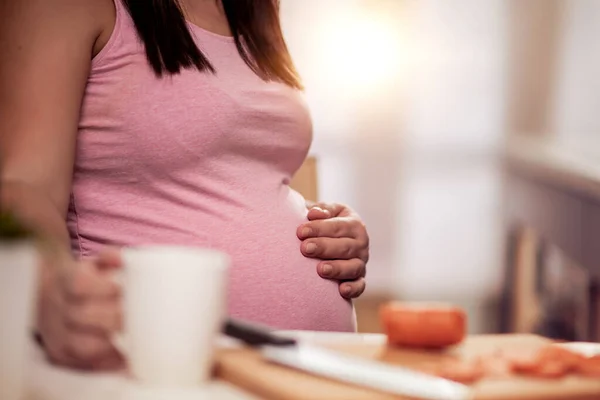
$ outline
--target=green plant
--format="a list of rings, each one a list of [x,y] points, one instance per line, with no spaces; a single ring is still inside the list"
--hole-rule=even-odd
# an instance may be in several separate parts
[[[33,232],[29,229],[12,213],[4,211],[0,211],[0,241],[9,241],[26,239],[31,238],[34,236]]]

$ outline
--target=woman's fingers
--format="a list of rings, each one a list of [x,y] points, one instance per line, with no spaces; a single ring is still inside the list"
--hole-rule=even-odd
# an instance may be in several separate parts
[[[65,312],[65,323],[68,328],[85,332],[108,333],[118,331],[121,327],[121,317],[120,308],[117,300],[95,300],[93,301],[76,302],[68,305]]]
[[[336,217],[328,219],[310,221],[298,227],[297,232],[298,238],[303,241],[302,247],[302,251],[305,256],[312,257],[348,259],[356,257],[360,258],[367,263],[369,256],[369,237],[365,226],[360,219],[352,217]],[[349,239],[354,242],[348,242]]]
[[[348,260],[354,258],[360,258],[366,263],[369,258],[369,241],[368,237],[355,238],[344,236],[338,237],[320,237],[303,239],[301,243],[301,251],[304,256],[313,258],[330,259],[339,259]]]
[[[300,226],[297,231],[298,238],[302,240],[310,238],[324,237],[337,238],[347,237],[350,238],[356,238],[360,236],[361,232],[361,223],[353,219],[343,218],[331,218],[333,219],[317,220],[306,223]]]
[[[309,210],[308,220],[312,220],[311,215],[319,216],[326,215],[329,217],[344,217],[352,215],[353,211],[346,206],[340,204],[332,203],[315,203]],[[313,214],[310,212],[314,210],[319,210]],[[322,219],[321,217],[317,219]]]
[[[106,273],[102,273],[97,266],[95,261],[91,260],[79,263],[64,271],[62,277],[62,281],[64,292],[69,300],[83,300],[91,298],[112,298],[118,296],[120,291],[118,286]]]
[[[340,281],[339,290],[341,295],[346,298],[355,298],[360,296],[364,291],[366,287],[365,275],[366,273],[366,263],[360,259],[356,258],[349,260],[333,260],[321,262],[317,268],[320,276],[327,279],[334,279]]]
[[[102,358],[93,362],[92,368],[97,371],[109,371],[117,369],[125,366],[125,360],[123,356],[115,349],[109,353],[109,354]]]
[[[361,256],[361,246],[355,239],[347,238],[332,238],[325,237],[307,240],[304,240],[301,244],[301,253],[307,257],[325,259],[325,260],[342,259],[347,260]]]
[[[65,346],[59,350],[52,348],[46,348],[46,354],[49,361],[54,364],[82,370],[93,370],[100,371],[117,369],[125,365],[125,361],[122,356],[105,338],[93,337],[81,337],[70,335],[65,336],[69,339]]]
[[[332,214],[328,210],[318,207],[314,207],[308,210],[307,218],[309,221],[318,220],[322,220],[327,219],[332,217]]]
[[[359,297],[365,291],[366,287],[366,282],[365,278],[359,278],[358,280],[340,283],[339,288],[340,294],[344,297],[349,299]]]
[[[317,268],[320,276],[327,279],[333,279],[343,281],[349,281],[358,279],[364,277],[366,273],[366,266],[365,262],[358,258],[347,260],[330,260],[319,263]]]
[[[114,252],[107,252],[93,259],[77,260],[66,260],[61,267],[50,270],[41,287],[40,294],[38,328],[49,360],[57,364],[82,369],[95,370],[114,369],[123,365],[123,361],[110,340],[111,334],[120,328],[121,323],[120,306],[120,287],[113,281],[111,269],[118,268],[121,262],[119,256]]]
[[[66,356],[81,363],[86,365],[91,368],[94,364],[112,356],[116,351],[109,339],[109,335],[102,335],[76,331],[72,330],[68,330],[67,339],[66,337],[64,352]]]
[[[105,250],[101,253],[98,256],[95,260],[95,264],[100,270],[113,269],[122,267],[122,259],[120,250],[115,248],[110,248]]]
[[[77,369],[92,369],[92,362],[80,359],[69,354],[67,354],[66,349],[62,348],[59,350],[53,347],[45,346],[46,357],[51,364]]]

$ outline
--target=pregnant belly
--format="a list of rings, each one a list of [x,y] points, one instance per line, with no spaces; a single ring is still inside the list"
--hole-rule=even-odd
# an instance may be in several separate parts
[[[321,278],[316,271],[319,260],[305,258],[300,251],[300,241],[296,236],[296,227],[305,220],[302,216],[287,214],[265,220],[246,221],[233,229],[228,229],[227,242],[219,246],[232,257],[232,268],[230,272],[228,307],[229,315],[268,325],[277,329],[317,330],[324,331],[355,331],[356,325],[353,304],[339,295],[338,282]]]

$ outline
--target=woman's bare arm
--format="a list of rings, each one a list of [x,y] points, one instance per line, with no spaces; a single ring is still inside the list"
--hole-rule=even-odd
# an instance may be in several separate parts
[[[0,176],[1,206],[14,210],[30,225],[64,244],[55,251],[45,254],[47,262],[41,265],[57,268],[43,268],[39,281],[36,326],[47,356],[53,363],[84,369],[121,367],[123,361],[108,339],[118,325],[120,310],[115,282],[99,271],[119,262],[102,255],[96,260],[76,260],[70,255],[65,216],[68,208],[80,109],[93,54],[98,48],[99,39],[106,38],[102,25],[115,15],[112,0],[0,0]]]
[[[0,200],[3,207],[13,209],[27,222],[67,245],[69,240],[64,218],[68,208],[80,108],[95,44],[103,32],[103,15],[107,15],[106,1],[100,0],[0,0]]]

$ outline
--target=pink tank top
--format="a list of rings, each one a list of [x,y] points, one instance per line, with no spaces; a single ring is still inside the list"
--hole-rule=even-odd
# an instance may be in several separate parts
[[[92,255],[107,245],[117,246],[171,244],[209,247],[228,252],[233,262],[229,278],[228,308],[230,315],[285,329],[355,331],[355,316],[352,304],[339,295],[337,282],[322,279],[316,272],[317,260],[304,258],[295,229],[306,220],[305,200],[288,186],[290,179],[304,161],[312,139],[311,119],[300,93],[282,84],[264,82],[255,75],[240,58],[232,38],[216,35],[189,23],[189,28],[201,49],[217,70],[216,75],[186,69],[179,75],[158,79],[150,68],[130,17],[123,5],[117,0],[116,26],[106,46],[93,60],[82,105],[69,213],[67,221],[74,251],[81,257]]]

